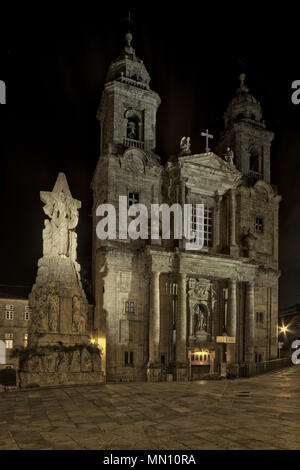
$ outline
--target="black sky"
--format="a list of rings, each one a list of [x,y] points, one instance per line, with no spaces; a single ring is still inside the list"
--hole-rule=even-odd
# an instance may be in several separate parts
[[[246,83],[263,107],[267,127],[275,132],[275,140],[272,146],[272,180],[283,197],[280,214],[280,304],[285,307],[300,300],[300,254],[297,246],[300,235],[300,107],[291,103],[291,82],[300,78],[297,14],[281,7],[280,12],[270,10],[264,15],[261,5],[241,3],[220,8],[219,3],[211,3],[206,8],[199,2],[170,3],[156,2],[135,4],[128,2],[105,8],[100,3],[97,9],[86,3],[75,11],[73,5],[65,12],[61,6],[48,5],[3,12],[0,49],[0,79],[7,83],[7,105],[0,107],[0,132],[1,180],[0,283],[32,285],[36,274],[36,263],[42,252],[43,205],[39,199],[39,190],[51,190],[59,171],[66,172],[72,195],[83,202],[78,230],[79,244],[79,261],[87,266],[91,255],[91,199],[90,183],[99,153],[99,130],[96,114],[108,66],[120,53],[127,28],[123,19],[130,7],[135,18],[133,45],[138,56],[143,59],[152,79],[151,87],[160,94],[162,101],[157,120],[158,152],[165,162],[171,153],[177,153],[179,140],[184,134],[191,137],[193,151],[200,152],[205,148],[199,132],[207,128],[216,135],[222,128],[222,116],[237,87],[240,72],[246,70]]]

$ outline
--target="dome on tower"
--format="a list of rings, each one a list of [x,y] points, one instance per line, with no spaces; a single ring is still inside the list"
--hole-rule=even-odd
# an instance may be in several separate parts
[[[131,45],[132,38],[132,34],[128,32],[125,37],[126,44],[120,56],[116,60],[112,62],[107,73],[106,82],[118,81],[132,85],[140,88],[149,89],[150,77],[142,60],[137,57],[134,49]]]
[[[250,93],[248,88],[245,83],[246,74],[241,74],[239,78],[240,80],[240,85],[237,90],[235,95],[229,103],[227,110],[224,115],[225,127],[230,127],[232,121],[237,121],[246,119],[249,120],[256,121],[257,123],[264,124],[262,121],[262,109],[260,104],[252,94]]]

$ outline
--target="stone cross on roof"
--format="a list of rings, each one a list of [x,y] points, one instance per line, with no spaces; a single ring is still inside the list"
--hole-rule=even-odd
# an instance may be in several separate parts
[[[210,152],[210,148],[208,147],[209,141],[209,139],[211,139],[214,137],[211,133],[210,135],[207,128],[206,132],[201,132],[201,136],[206,137],[206,145],[205,152],[208,153]]]
[[[131,16],[131,12],[129,10],[128,17],[123,18],[128,22],[128,32],[130,32],[131,28],[131,24],[134,24],[134,21]]]

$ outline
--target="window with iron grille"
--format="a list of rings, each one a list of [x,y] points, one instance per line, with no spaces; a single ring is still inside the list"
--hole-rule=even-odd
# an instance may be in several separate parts
[[[192,206],[192,218],[190,226],[191,230],[196,234],[196,239],[201,239],[202,235],[204,239],[204,247],[209,248],[213,246],[213,209],[208,207],[204,206],[204,212],[203,217],[201,214],[197,215],[196,210],[196,206],[194,203]]]
[[[14,318],[14,305],[12,305],[6,304],[5,311],[5,316],[6,320],[13,320]]]
[[[263,218],[261,217],[256,217],[256,225],[255,223],[256,232],[262,233],[263,231]]]
[[[134,363],[134,355],[133,351],[128,352],[127,350],[124,354],[124,359],[125,365],[133,365]]]
[[[139,202],[139,193],[137,192],[131,191],[129,192],[128,193],[128,205],[129,207],[135,204],[138,204]]]
[[[126,301],[125,304],[125,312],[128,313],[133,313],[135,312],[135,308],[134,301]]]
[[[27,306],[29,305],[25,306],[25,316],[24,314],[25,321],[29,321],[30,314],[30,310],[31,310],[29,306]]]
[[[5,345],[7,349],[12,349],[13,347],[13,341],[14,337],[12,333],[5,333]]]

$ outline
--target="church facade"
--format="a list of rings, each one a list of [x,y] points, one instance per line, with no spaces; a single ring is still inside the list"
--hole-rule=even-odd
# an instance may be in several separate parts
[[[225,128],[212,152],[207,146],[205,153],[191,154],[189,139],[182,139],[179,154],[163,165],[159,156],[155,153],[156,139],[156,115],[161,99],[150,87],[150,77],[142,61],[137,57],[131,43],[132,37],[129,32],[126,37],[126,45],[120,56],[109,67],[98,113],[101,132],[101,145],[100,156],[92,179],[93,201],[93,287],[95,304],[93,332],[102,348],[103,371],[108,380],[163,380],[172,374],[174,380],[194,380],[210,374],[231,374],[237,377],[245,367],[251,375],[256,362],[267,361],[277,358],[278,290],[278,215],[280,198],[270,180],[270,148],[274,135],[265,126],[260,105],[246,87],[244,74],[240,78],[240,84],[224,115]],[[118,209],[119,196],[128,196],[128,206],[141,202],[150,210],[151,204],[204,204],[204,247],[197,251],[188,251],[184,240],[165,239],[151,240],[99,240],[96,235],[97,218],[96,209],[100,204],[111,203]],[[192,227],[197,232],[199,221],[193,212]]]

